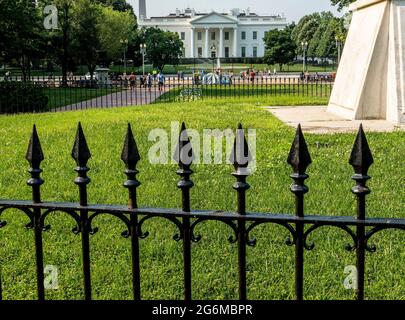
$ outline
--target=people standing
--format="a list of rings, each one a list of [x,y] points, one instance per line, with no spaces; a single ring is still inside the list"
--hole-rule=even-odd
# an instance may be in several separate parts
[[[147,85],[149,89],[150,92],[151,90],[152,85],[153,81],[153,78],[151,74],[149,73],[148,72],[147,81]]]
[[[250,79],[252,83],[253,84],[254,84],[255,78],[255,71],[252,69],[250,73]]]
[[[132,72],[129,78],[130,83],[130,87],[131,91],[135,89],[136,83],[136,77],[134,73]]]
[[[158,88],[160,93],[162,91],[164,86],[165,78],[162,72],[159,72],[157,76],[158,84]]]

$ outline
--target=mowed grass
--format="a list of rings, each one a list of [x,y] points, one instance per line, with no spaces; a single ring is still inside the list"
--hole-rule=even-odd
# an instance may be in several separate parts
[[[198,99],[202,100],[207,99],[217,99],[221,98],[228,99],[255,99],[258,101],[279,101],[279,99],[287,98],[286,105],[297,104],[305,104],[309,101],[317,100],[321,104],[327,104],[332,90],[332,84],[286,84],[284,85],[267,83],[267,85],[251,85],[247,81],[244,85],[242,82],[235,85],[217,85],[185,86],[173,89],[163,94],[155,100],[156,103],[165,102],[188,101]]]
[[[140,207],[180,208],[181,194],[177,187],[176,165],[151,165],[148,160],[148,151],[155,142],[147,140],[151,129],[160,128],[170,131],[172,121],[185,121],[188,127],[196,130],[235,128],[240,120],[246,128],[257,129],[257,170],[248,180],[252,187],[248,192],[248,211],[275,213],[294,213],[294,199],[289,190],[291,168],[285,164],[295,130],[284,125],[261,107],[266,104],[279,104],[289,99],[267,100],[228,101],[224,99],[190,103],[156,104],[147,106],[50,114],[0,117],[1,172],[0,197],[7,199],[30,199],[32,190],[26,185],[28,164],[24,159],[32,125],[36,123],[46,159],[42,165],[45,182],[42,189],[43,201],[78,202],[78,188],[73,184],[75,163],[70,156],[77,124],[81,120],[93,158],[89,162],[92,181],[88,188],[89,202],[100,204],[127,204],[127,192],[122,186],[125,177],[120,156],[127,123],[132,123],[142,160],[139,164],[141,186],[138,191]],[[317,135],[305,135],[314,163],[308,168],[310,193],[306,197],[306,214],[355,216],[355,199],[350,190],[354,183],[351,179],[353,172],[348,162],[355,134]],[[219,222],[209,222],[199,226],[196,231],[203,236],[201,242],[192,246],[193,299],[238,299],[237,246],[228,243],[227,239],[232,230]],[[258,241],[256,248],[248,248],[247,264],[248,298],[253,299],[294,299],[294,249],[283,244],[289,233],[280,226],[262,225],[253,232]],[[177,231],[170,222],[160,219],[152,219],[144,225],[144,231],[150,231],[150,237],[140,241],[141,257],[142,299],[182,299],[183,285],[182,262],[182,245],[171,239]],[[370,170],[372,192],[368,199],[367,216],[372,217],[404,217],[405,132],[368,133],[367,137],[375,158],[375,163]],[[94,299],[131,299],[131,268],[130,241],[119,236],[125,227],[114,217],[101,216],[93,222],[101,230],[91,238],[92,283]],[[317,245],[313,251],[305,253],[305,299],[354,299],[354,292],[344,288],[345,266],[355,265],[355,254],[344,250],[345,243],[350,243],[350,237],[338,229],[323,228],[314,233],[311,239]],[[28,219],[18,212],[9,209],[0,217],[9,224],[0,231],[0,256],[3,299],[36,299],[36,281],[33,231],[23,229]],[[53,228],[43,235],[45,265],[57,266],[59,274],[59,289],[46,291],[46,299],[83,299],[80,237],[71,233],[74,221],[63,214],[54,214],[48,219]],[[389,230],[378,234],[370,241],[378,247],[376,254],[366,254],[366,299],[405,299],[405,234],[399,231]],[[191,191],[192,209],[236,210],[236,195],[233,189],[232,166],[225,165],[195,165],[193,179],[195,186]],[[317,141],[322,147],[318,150]]]

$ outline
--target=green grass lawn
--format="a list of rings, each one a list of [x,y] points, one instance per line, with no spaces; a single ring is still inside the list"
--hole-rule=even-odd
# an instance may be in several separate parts
[[[278,84],[256,85],[251,85],[247,81],[244,85],[242,82],[234,86],[224,85],[219,85],[185,86],[173,89],[159,97],[155,102],[165,102],[188,101],[198,99],[216,99],[220,98],[231,99],[238,99],[255,98],[264,100],[273,98],[286,97],[293,103],[300,101],[304,103],[309,100],[319,100],[321,105],[328,103],[332,88],[332,84],[290,84],[282,85]]]
[[[0,197],[7,199],[31,199],[30,188],[26,186],[28,164],[24,159],[32,125],[36,122],[46,159],[42,165],[45,182],[42,188],[43,201],[77,202],[79,193],[73,182],[75,165],[70,156],[78,120],[82,122],[89,146],[93,156],[89,163],[92,182],[89,186],[89,203],[126,205],[128,192],[121,185],[126,178],[120,156],[127,123],[132,123],[142,159],[139,165],[139,205],[143,207],[180,208],[182,196],[177,188],[176,165],[151,165],[148,161],[148,150],[155,143],[147,140],[150,130],[157,128],[170,129],[171,121],[185,121],[188,127],[201,131],[205,128],[235,128],[240,120],[245,127],[257,129],[257,171],[248,180],[252,187],[248,192],[248,211],[290,213],[294,212],[294,201],[289,189],[291,168],[285,163],[294,135],[294,129],[287,127],[260,106],[291,101],[287,96],[265,100],[260,98],[241,101],[221,99],[189,103],[165,104],[78,112],[0,117],[1,172],[0,185]],[[318,135],[306,135],[313,162],[308,171],[310,192],[307,196],[306,209],[307,214],[355,216],[355,199],[350,190],[354,183],[351,179],[353,172],[348,161],[355,134]],[[226,242],[232,230],[220,223],[211,222],[201,225],[196,231],[203,236],[202,242],[192,245],[193,299],[238,299],[237,246]],[[294,249],[283,244],[288,233],[281,226],[259,226],[253,234],[258,240],[257,248],[248,248],[247,267],[248,295],[249,299],[294,299]],[[153,219],[143,226],[151,235],[141,242],[142,299],[182,299],[182,245],[172,240],[175,228],[165,220]],[[131,268],[130,241],[119,236],[125,227],[112,217],[100,217],[94,222],[101,230],[91,238],[91,250],[93,293],[95,299],[131,299]],[[369,182],[372,192],[368,199],[368,217],[403,217],[405,192],[403,186],[404,175],[405,132],[367,134],[375,161],[369,173],[374,178]],[[311,238],[317,245],[313,252],[305,252],[305,299],[354,299],[354,292],[343,287],[345,265],[355,265],[355,254],[345,251],[343,246],[351,240],[343,232],[332,228],[325,228],[317,231]],[[34,241],[33,232],[23,229],[27,219],[16,211],[8,211],[1,217],[9,223],[0,232],[0,256],[3,299],[36,299]],[[57,213],[50,218],[52,229],[43,235],[45,265],[57,265],[59,272],[59,289],[45,292],[47,299],[82,299],[81,238],[72,234],[73,220]],[[384,231],[372,239],[378,250],[375,254],[366,254],[366,299],[405,299],[405,234],[398,231]],[[191,196],[193,209],[236,210],[236,193],[231,187],[235,180],[231,175],[233,168],[228,165],[197,165],[192,179],[195,183]],[[297,97],[296,104],[303,104]],[[317,141],[323,146],[318,150]]]

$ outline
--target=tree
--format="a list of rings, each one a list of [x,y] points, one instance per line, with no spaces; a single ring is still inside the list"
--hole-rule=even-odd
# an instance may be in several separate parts
[[[52,50],[53,55],[61,66],[62,72],[62,85],[67,87],[67,73],[75,68],[75,60],[73,48],[73,39],[74,35],[72,26],[74,22],[74,0],[54,0],[53,3],[58,10],[58,28],[55,30],[51,30],[47,31],[48,43]],[[47,0],[39,1],[41,9],[49,4]]]
[[[301,47],[302,42],[308,42],[307,55],[305,55],[313,60],[317,57],[323,58],[335,55],[337,50],[336,45],[336,36],[343,43],[348,31],[344,27],[345,18],[337,18],[330,12],[322,12],[308,15],[303,17],[293,31],[292,36],[300,52],[302,52]]]
[[[180,38],[178,34],[174,32],[164,31],[158,28],[147,28],[142,31],[144,41],[147,45],[147,49],[146,54],[148,58],[152,63],[154,68],[162,70],[166,64],[178,65],[180,57],[182,56],[183,43]]]
[[[124,0],[95,0],[94,3],[98,3],[111,8],[116,11],[124,12],[128,12],[134,15],[134,11],[132,6]]]
[[[313,33],[311,38],[309,42],[307,55],[313,59],[316,57],[325,57],[319,50],[320,40],[323,36],[328,26],[329,22],[333,19],[334,19],[334,15],[330,12],[326,12],[321,12],[319,15],[319,23],[317,28],[315,32]],[[333,43],[335,43],[334,40]]]
[[[101,11],[99,6],[95,4],[90,0],[75,0],[75,8],[74,25],[73,25],[75,37],[74,38],[74,49],[81,62],[87,66],[92,79],[97,65],[100,49],[101,48],[98,24],[101,16]]]
[[[136,17],[129,12],[116,11],[110,7],[101,7],[101,14],[102,16],[99,23],[100,41],[101,48],[106,52],[107,58],[110,61],[119,58],[124,50],[123,46],[127,44],[122,44],[121,40],[128,40],[128,43],[133,43],[136,36]]]
[[[338,6],[338,10],[340,11],[345,7],[349,6],[352,3],[356,1],[357,0],[331,0],[332,4],[332,5],[337,6]]]
[[[312,13],[314,14],[307,15],[302,18],[296,26],[292,32],[292,38],[295,42],[300,52],[302,52],[301,45],[302,42],[309,42],[318,28],[320,23],[321,18],[319,13]]]
[[[319,41],[317,52],[317,56],[326,58],[327,57],[337,56],[337,49],[336,42],[337,38],[340,41],[344,40],[344,23],[343,19],[334,17],[336,18],[331,19],[325,29]]]
[[[291,28],[287,28],[283,30],[274,29],[267,32],[265,38],[263,39],[265,43],[265,54],[264,61],[269,65],[279,64],[280,70],[281,72],[283,65],[288,63],[294,60],[296,53],[297,47],[291,36],[292,31]]]
[[[0,3],[0,27],[1,31],[0,42],[0,53],[5,61],[10,62],[15,61],[19,66],[22,72],[24,82],[30,78],[31,68],[34,61],[43,57],[45,49],[45,40],[42,33],[43,29],[40,13],[34,2],[25,0],[2,0]]]

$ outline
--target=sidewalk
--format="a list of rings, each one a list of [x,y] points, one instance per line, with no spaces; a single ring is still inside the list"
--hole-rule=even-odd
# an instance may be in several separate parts
[[[264,107],[267,110],[289,126],[297,127],[300,123],[304,132],[319,134],[330,133],[335,133],[356,132],[362,122],[365,131],[382,132],[391,132],[398,128],[403,130],[405,127],[399,127],[389,121],[383,120],[348,120],[327,112],[327,106],[301,106],[291,107],[282,106],[278,107]]]
[[[149,104],[153,102],[166,92],[166,90],[162,91],[159,91],[155,88],[150,91],[143,88],[137,88],[133,90],[125,90],[98,97],[84,101],[62,107],[56,108],[52,111],[64,111],[81,110],[97,108],[102,108],[119,107],[126,106],[145,105]]]

